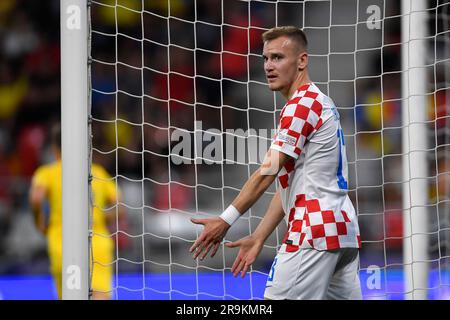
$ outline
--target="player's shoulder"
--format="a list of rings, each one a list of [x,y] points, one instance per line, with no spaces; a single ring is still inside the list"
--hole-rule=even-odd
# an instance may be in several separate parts
[[[304,100],[309,99],[314,100],[320,103],[324,101],[327,96],[323,93],[317,85],[311,82],[312,83],[305,84],[298,88],[294,97],[298,99],[301,103],[301,100],[306,99]]]
[[[104,178],[109,178],[110,176],[107,170],[101,165],[96,163],[92,163],[91,170],[92,174],[97,177]]]
[[[319,109],[324,111],[326,113],[336,108],[334,101],[320,89],[317,85],[313,83],[308,84],[304,85],[299,88],[296,93],[296,103],[309,107],[314,106]]]
[[[57,162],[53,162],[51,163],[43,164],[38,167],[35,171],[33,175],[33,176],[40,175],[44,175],[51,174],[56,171],[58,170],[58,164]]]
[[[290,100],[286,103],[286,107],[295,107],[299,105],[302,105],[310,108],[313,103],[317,104],[318,103],[322,104],[324,99],[324,95],[317,86],[312,83],[308,83],[301,86],[296,90]]]
[[[281,116],[295,114],[298,110],[300,108],[305,110],[310,109],[312,110],[320,116],[324,107],[323,105],[324,99],[324,95],[317,86],[312,83],[308,83],[301,86],[297,89],[291,98],[286,104],[282,111]]]
[[[44,164],[38,167],[34,172],[31,180],[33,185],[34,184],[47,184],[47,182],[57,179],[58,175],[61,176],[61,169],[60,165],[58,170],[58,163],[54,162],[52,163]]]

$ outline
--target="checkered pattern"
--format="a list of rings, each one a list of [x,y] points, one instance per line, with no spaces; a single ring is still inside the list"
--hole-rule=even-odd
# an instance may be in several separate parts
[[[278,177],[280,184],[282,188],[287,188],[289,184],[288,182],[290,173],[294,171],[295,164],[295,160],[292,158],[288,160],[280,171]]]
[[[308,139],[313,133],[319,129],[323,122],[321,118],[323,108],[321,103],[318,99],[320,93],[315,90],[317,87],[307,84],[299,88],[292,98],[281,111],[278,132],[272,144],[272,148],[286,153],[295,159],[300,155]],[[279,178],[280,183],[283,188],[287,188],[290,173],[294,167],[291,163],[283,168]]]
[[[291,157],[279,172],[278,178],[283,207],[289,213],[288,226],[281,250],[288,252],[296,251],[300,248],[314,248],[318,250],[331,250],[348,247],[359,248],[361,244],[356,214],[353,206],[347,194],[347,190],[338,184],[339,178],[346,179],[347,159],[342,156],[339,137],[337,133],[341,129],[337,110],[332,100],[321,92],[318,87],[311,83],[300,87],[294,94],[281,111],[278,131],[270,148],[286,153]],[[342,166],[338,175],[339,161]]]
[[[352,221],[346,211],[334,212],[331,210],[321,210],[320,204],[318,199],[306,200],[305,194],[301,194],[296,197],[295,207],[290,210],[288,226],[283,242],[285,247],[286,252],[294,252],[301,248],[314,248],[318,250],[332,250],[342,248],[349,244],[356,243],[361,247],[359,231],[357,227]]]

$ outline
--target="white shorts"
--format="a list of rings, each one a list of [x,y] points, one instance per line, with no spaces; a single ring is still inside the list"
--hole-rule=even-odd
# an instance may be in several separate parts
[[[320,251],[313,249],[300,249],[295,252],[279,252],[275,258],[270,271],[266,286],[264,298],[274,300],[317,300],[321,299],[336,300],[362,300],[361,288],[358,274],[359,254],[358,249],[352,248],[344,248],[330,251]]]

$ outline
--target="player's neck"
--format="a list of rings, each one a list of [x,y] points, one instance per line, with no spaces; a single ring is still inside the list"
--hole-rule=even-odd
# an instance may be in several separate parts
[[[285,98],[287,101],[290,100],[293,95],[298,88],[302,86],[311,82],[306,68],[303,72],[300,72],[297,78],[292,84],[289,88],[289,89],[286,93],[282,93]]]

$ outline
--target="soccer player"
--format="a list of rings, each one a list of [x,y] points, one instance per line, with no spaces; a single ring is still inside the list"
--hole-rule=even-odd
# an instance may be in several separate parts
[[[281,112],[277,132],[261,166],[248,180],[230,206],[218,217],[207,219],[192,219],[193,223],[205,225],[203,231],[190,250],[195,258],[204,259],[211,250],[211,257],[216,253],[227,231],[234,222],[254,204],[276,178],[278,182],[278,188],[263,219],[253,234],[237,241],[225,244],[231,248],[236,247],[240,248],[231,270],[236,277],[240,272],[243,277],[262,249],[265,241],[284,217],[287,223],[287,232],[272,265],[264,294],[265,299],[362,299],[358,271],[360,240],[358,223],[354,208],[348,196],[347,167],[344,138],[337,110],[332,100],[322,92],[309,78],[308,67],[307,38],[301,29],[289,26],[273,28],[263,34],[263,47],[264,69],[269,87],[273,91],[280,91],[287,101]]]
[[[47,237],[47,242],[51,273],[57,289],[58,297],[62,298],[62,176],[61,153],[61,131],[59,126],[52,128],[51,136],[52,150],[55,161],[49,164],[43,165],[37,169],[33,175],[29,199],[37,228]],[[118,203],[119,197],[115,184],[105,169],[100,165],[92,164],[92,173],[94,177],[92,184],[92,189],[94,205],[92,223],[93,232],[92,245],[94,263],[92,277],[92,299],[99,300],[106,300],[111,298],[112,267],[114,244],[108,229],[109,224],[115,223],[115,214],[105,214],[101,210]],[[49,206],[48,220],[46,217],[45,206],[47,202]],[[123,219],[123,211],[119,209],[119,219]]]

